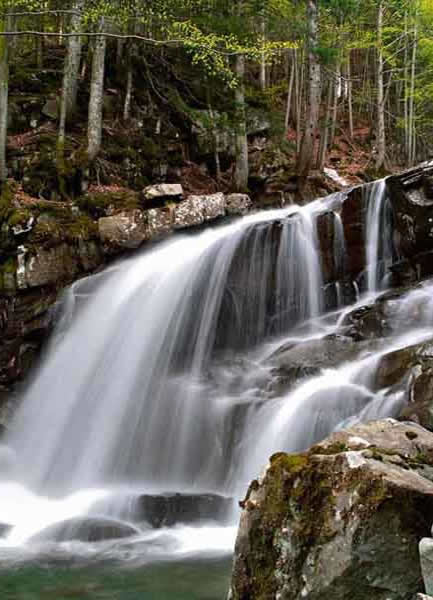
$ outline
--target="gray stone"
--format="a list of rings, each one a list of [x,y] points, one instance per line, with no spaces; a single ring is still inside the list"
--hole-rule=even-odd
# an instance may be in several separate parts
[[[127,211],[112,216],[100,218],[98,222],[99,233],[101,240],[109,245],[117,248],[134,249],[139,247],[148,237],[148,228],[142,212],[138,209],[125,212]]]
[[[147,223],[146,236],[148,240],[155,239],[168,234],[172,231],[174,216],[172,207],[163,207],[161,208],[154,208],[146,211],[147,219]]]
[[[245,194],[235,193],[237,194],[231,194],[226,197],[226,211],[228,215],[238,216],[242,216],[248,213],[252,206],[252,202],[249,196]]]
[[[145,188],[142,193],[143,198],[148,201],[152,201],[158,199],[180,200],[183,196],[183,187],[179,184],[160,184],[156,185],[152,185]]]
[[[133,536],[139,534],[139,530],[132,525],[112,519],[88,516],[90,517],[79,517],[53,524],[32,537],[30,541],[37,542],[45,542],[54,541],[59,542],[76,540],[86,542],[96,542],[113,539],[119,539]]]
[[[215,193],[217,194],[202,196],[198,196],[195,198],[201,198],[203,210],[204,220],[209,221],[216,219],[220,217],[224,217],[226,213],[226,202],[224,194],[220,193]]]
[[[73,279],[79,271],[78,261],[73,249],[65,243],[50,249],[39,248],[34,256],[27,252],[24,257],[23,262],[19,268],[20,274],[18,279],[20,289],[36,287]]]
[[[204,223],[205,219],[204,213],[203,198],[202,196],[190,196],[183,202],[182,202],[175,207],[174,216],[174,229],[180,229],[200,225]]]
[[[423,476],[422,466],[433,466],[433,434],[418,426],[388,419],[337,432],[305,453],[292,455],[281,453],[274,455],[262,479],[252,483],[244,501],[235,552],[231,594],[233,600],[255,600],[263,598],[280,598],[286,600],[317,600],[327,598],[334,600],[406,600],[423,591],[418,549],[419,540],[428,534],[433,517],[433,483]]]
[[[419,546],[419,550],[421,565],[421,569],[423,577],[425,588],[426,593],[430,595],[433,594],[433,539],[429,538],[423,538],[420,542]]]

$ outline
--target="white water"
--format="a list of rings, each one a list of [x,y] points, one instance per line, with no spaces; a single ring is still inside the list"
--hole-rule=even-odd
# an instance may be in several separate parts
[[[4,543],[8,547],[26,544],[40,530],[71,517],[92,514],[101,499],[117,499],[127,487],[125,496],[171,492],[213,492],[241,497],[249,480],[259,474],[273,451],[303,449],[349,420],[393,415],[402,402],[401,394],[372,393],[369,381],[383,351],[433,334],[428,328],[402,334],[400,325],[386,347],[359,360],[330,369],[295,386],[288,394],[267,400],[262,391],[273,367],[266,359],[290,334],[296,342],[319,338],[336,331],[341,321],[338,311],[327,321],[322,319],[325,303],[316,217],[344,200],[340,194],[302,208],[296,207],[249,216],[230,225],[191,236],[179,236],[102,273],[73,284],[64,297],[61,317],[43,362],[22,399],[3,452],[3,481],[0,485],[0,521],[14,526]],[[389,231],[382,184],[372,187],[368,202],[367,237],[368,291],[377,290],[382,284],[382,273],[375,265],[385,257],[392,241],[380,238]],[[171,552],[231,549],[234,538],[234,527],[218,527],[214,524],[172,527]],[[429,291],[418,290],[399,305],[398,323],[417,306],[424,306],[425,327],[430,327]],[[340,216],[335,213],[334,259],[340,273],[345,273],[344,227]],[[164,532],[142,532],[145,539],[159,539]],[[124,515],[125,504],[119,501],[118,516]],[[415,317],[413,327],[419,328],[420,320]]]
[[[392,247],[391,214],[390,204],[387,195],[386,180],[382,179],[365,186],[365,192],[367,207],[366,230],[366,252],[367,274],[367,289],[371,294],[385,286],[383,280],[385,268],[391,263],[393,251]]]

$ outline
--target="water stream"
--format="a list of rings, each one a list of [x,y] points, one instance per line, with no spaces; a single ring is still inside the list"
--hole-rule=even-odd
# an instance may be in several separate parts
[[[398,414],[405,399],[401,390],[376,390],[372,384],[379,359],[389,351],[433,337],[433,314],[428,287],[416,289],[398,299],[391,337],[381,344],[368,346],[359,356],[349,356],[296,379],[279,392],[275,385],[275,355],[309,343],[316,344],[338,334],[349,311],[374,300],[386,286],[386,269],[393,260],[392,217],[384,181],[366,187],[366,274],[351,285],[362,292],[355,305],[348,306],[341,289],[346,285],[346,243],[340,211],[344,193],[308,205],[255,214],[225,225],[188,235],[179,235],[70,287],[62,299],[57,326],[41,364],[27,388],[0,453],[0,522],[8,526],[0,543],[0,565],[31,565],[35,562],[77,564],[82,568],[114,562],[122,565],[153,564],[168,560],[183,561],[193,557],[220,565],[232,551],[238,513],[236,502],[245,492],[248,482],[259,475],[273,451],[300,451],[346,424]],[[327,300],[317,218],[332,211],[334,227],[333,259],[342,279],[336,282],[336,301]],[[83,527],[104,528],[108,524],[131,533],[121,539],[82,539]],[[176,590],[149,597],[180,598]],[[421,316],[408,328],[414,305]],[[191,507],[199,507],[199,519],[190,518]],[[203,591],[191,598],[218,598]],[[151,520],[162,511],[158,528]]]

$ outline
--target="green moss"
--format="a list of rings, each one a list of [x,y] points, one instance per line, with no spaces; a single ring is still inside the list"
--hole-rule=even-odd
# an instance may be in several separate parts
[[[348,451],[349,447],[345,444],[341,442],[336,442],[325,447],[320,445],[313,446],[310,451],[310,454],[323,455],[333,455],[342,453]]]
[[[139,193],[126,189],[112,191],[91,193],[77,199],[77,204],[82,211],[94,217],[98,218],[105,215],[108,208],[112,207],[115,212],[126,210],[132,210],[140,207]]]
[[[13,198],[14,196],[12,188],[7,182],[1,187],[0,200],[0,221],[7,220],[9,216],[13,210]]]
[[[17,262],[15,257],[9,257],[6,261],[0,264],[0,289],[6,293],[10,292],[14,292],[16,287],[16,280]]]
[[[8,225],[12,227],[18,225],[24,225],[28,222],[32,215],[31,211],[27,209],[19,209],[12,212],[8,218]]]

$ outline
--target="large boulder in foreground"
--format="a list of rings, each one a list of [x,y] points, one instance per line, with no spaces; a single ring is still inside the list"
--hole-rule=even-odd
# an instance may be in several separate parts
[[[389,419],[355,427],[335,434],[305,453],[293,455],[281,453],[273,456],[263,479],[252,483],[244,503],[236,546],[232,582],[229,597],[233,600],[284,600],[410,600],[423,589],[418,550],[419,539],[428,536],[433,519],[433,434],[414,424],[402,423]]]

